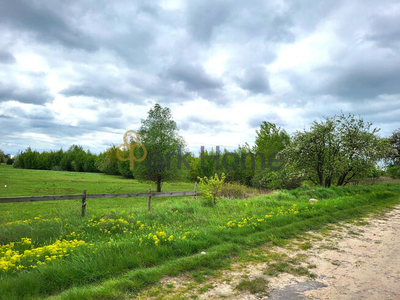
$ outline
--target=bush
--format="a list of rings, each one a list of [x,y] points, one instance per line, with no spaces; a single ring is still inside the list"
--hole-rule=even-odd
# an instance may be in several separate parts
[[[253,186],[258,188],[265,189],[294,189],[300,187],[302,183],[303,178],[296,172],[290,169],[290,167],[286,165],[285,168],[279,171],[258,171],[254,176],[252,182]]]
[[[213,203],[214,206],[216,203],[216,199],[220,199],[221,198],[220,191],[225,179],[225,175],[223,172],[219,178],[217,173],[215,175],[208,178],[209,177],[198,177],[200,186],[199,187],[200,192],[205,199],[209,202],[209,204]]]
[[[234,198],[238,199],[243,198],[246,196],[246,187],[243,185],[239,183],[223,183],[221,187],[218,195],[227,198]]]
[[[102,153],[99,154],[95,162],[96,166],[100,172],[110,175],[120,175],[120,173],[118,169],[118,161],[119,161],[116,154],[116,146],[110,146],[112,147],[108,148],[106,152]]]
[[[391,166],[393,167],[388,167],[386,171],[389,177],[390,176],[391,178],[398,179],[400,178],[400,166]]]
[[[117,166],[118,164],[118,170],[121,175],[126,178],[134,178],[132,170],[130,170],[130,165],[129,161],[118,161]]]
[[[202,177],[198,177],[200,185],[199,188],[201,194],[206,200],[208,205],[215,205],[216,200],[224,197],[229,198],[244,198],[246,195],[246,187],[239,183],[226,183],[225,180],[226,178],[223,172],[220,177],[216,173],[214,176],[201,178]]]
[[[54,166],[50,169],[53,171],[62,171],[61,167],[57,165]]]

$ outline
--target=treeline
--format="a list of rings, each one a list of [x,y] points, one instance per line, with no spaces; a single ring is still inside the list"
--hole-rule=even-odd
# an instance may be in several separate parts
[[[10,154],[5,154],[0,148],[0,164],[3,163],[10,165],[12,165],[14,161],[11,156]]]
[[[97,155],[85,150],[80,146],[74,144],[66,151],[61,150],[40,153],[29,148],[15,156],[14,167],[19,168],[83,172],[101,172],[107,174],[155,181],[158,185],[167,180],[187,180],[194,181],[201,177],[225,174],[227,182],[235,182],[263,189],[296,188],[305,182],[326,187],[333,185],[343,185],[361,181],[367,178],[378,178],[383,174],[400,179],[400,130],[396,131],[388,138],[378,136],[379,130],[363,120],[352,115],[342,115],[313,122],[308,130],[298,131],[291,136],[282,128],[268,122],[263,122],[257,131],[254,146],[244,145],[231,152],[224,149],[203,149],[194,155],[185,153],[183,139],[177,135],[174,140],[170,138],[170,132],[178,131],[169,110],[156,105],[149,113],[149,117],[139,131],[142,142],[148,150],[147,158],[141,163],[135,162],[133,171],[128,161],[122,161],[117,158],[117,146],[112,146],[104,152]],[[169,124],[172,129],[162,133],[159,129],[159,123]],[[141,148],[137,147],[135,151],[135,157],[141,157]],[[123,157],[127,157],[127,152],[122,152]],[[157,145],[162,140],[163,145]],[[168,152],[166,147],[169,141]]]
[[[65,152],[61,149],[57,151],[43,152],[34,151],[29,147],[24,151],[20,152],[15,158],[14,167],[18,168],[48,170],[63,171],[88,172],[98,172],[98,168],[96,166],[97,155],[89,153],[90,151],[85,152],[81,146],[73,145]]]
[[[111,175],[122,175],[129,178],[133,178],[133,174],[129,169],[129,163],[125,162],[119,161],[116,155],[116,147],[112,146],[104,152],[97,155],[83,149],[83,147],[78,145],[72,145],[66,152],[62,149],[57,151],[43,152],[34,151],[29,147],[24,151],[20,152],[16,157],[13,165],[15,168],[36,169],[44,170],[63,171],[86,172],[100,172]]]

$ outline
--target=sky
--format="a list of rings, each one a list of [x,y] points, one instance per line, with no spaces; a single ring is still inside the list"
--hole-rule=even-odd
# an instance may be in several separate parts
[[[257,129],[263,121],[275,123],[291,134],[309,127],[312,121],[342,113],[353,113],[381,128],[380,134],[388,137],[400,124],[400,2],[390,0],[274,1],[225,1],[213,0],[169,1],[114,1],[0,0],[0,148],[6,153],[16,154],[29,146],[39,151],[65,149],[76,143],[97,154],[113,144],[122,144],[124,131],[137,129],[155,102],[170,108],[180,131],[191,151],[198,152],[201,146],[233,149],[245,143],[254,144]]]

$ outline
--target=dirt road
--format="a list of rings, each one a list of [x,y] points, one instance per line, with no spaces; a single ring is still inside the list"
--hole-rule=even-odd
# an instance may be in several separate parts
[[[159,285],[140,294],[138,299],[157,299],[161,296],[165,299],[268,299],[272,300],[341,299],[400,299],[400,205],[383,215],[377,215],[361,220],[340,223],[335,225],[329,225],[325,228],[316,232],[309,232],[303,236],[290,241],[283,247],[267,245],[248,252],[247,258],[239,260],[228,268],[208,277],[200,284],[195,282],[187,273],[177,277],[165,277]],[[238,288],[244,281],[254,289],[245,290]]]
[[[348,228],[342,239],[337,238],[332,241],[336,244],[336,250],[324,250],[318,249],[310,251],[312,256],[310,260],[318,266],[314,271],[317,276],[317,280],[328,286],[304,293],[308,299],[400,299],[400,206],[389,212],[381,219],[368,219],[369,224],[362,226],[352,226]]]

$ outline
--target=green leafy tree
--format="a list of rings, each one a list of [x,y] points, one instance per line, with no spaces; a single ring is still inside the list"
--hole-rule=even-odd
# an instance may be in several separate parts
[[[6,163],[8,165],[12,165],[14,161],[13,158],[9,157]]]
[[[271,169],[268,163],[269,158],[275,159],[277,158],[274,154],[280,153],[290,144],[290,137],[284,129],[270,122],[265,121],[260,125],[260,129],[256,131],[256,136],[255,145],[252,150],[253,154],[259,153],[264,156],[256,161],[256,165],[252,182],[253,186],[260,188],[278,188],[278,184],[274,184],[279,181],[277,178],[279,171]],[[246,148],[250,150],[250,146]],[[260,161],[264,158],[264,162]]]
[[[390,151],[388,153],[386,157],[386,161],[389,167],[398,166],[400,166],[400,128],[396,130],[395,130],[389,138],[390,147]]]
[[[84,162],[83,169],[84,172],[98,172],[98,170],[95,165],[95,161],[97,156],[93,154],[89,153],[91,152],[89,151],[88,150],[86,158]]]
[[[5,156],[4,152],[0,149],[0,165],[3,161],[4,163],[5,157]]]
[[[118,158],[116,152],[117,146],[113,145],[107,149],[106,152],[102,153],[99,154],[96,160],[96,166],[100,172],[110,175],[118,175],[120,174],[118,168]]]
[[[169,108],[164,108],[156,104],[148,113],[148,117],[141,120],[141,126],[139,130],[140,142],[147,150],[148,154],[144,160],[138,163],[135,163],[133,172],[135,177],[141,180],[149,180],[155,182],[157,186],[157,192],[161,191],[162,183],[168,180],[181,178],[182,174],[181,170],[183,170],[190,161],[184,152],[185,143],[183,138],[179,135],[179,131]],[[135,147],[135,157],[140,158],[143,154],[143,147]],[[178,158],[180,148],[181,154],[181,159]]]
[[[309,131],[296,132],[290,145],[284,152],[285,160],[287,164],[293,166],[309,180],[315,184],[320,186],[329,187],[333,184],[340,185],[346,185],[352,181],[356,181],[367,177],[376,166],[377,162],[383,158],[388,149],[388,142],[378,136],[379,129],[372,127],[372,123],[366,122],[361,118],[357,118],[353,115],[343,115],[327,118],[320,122],[314,121]]]

